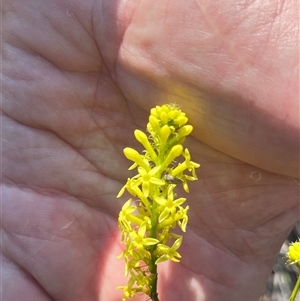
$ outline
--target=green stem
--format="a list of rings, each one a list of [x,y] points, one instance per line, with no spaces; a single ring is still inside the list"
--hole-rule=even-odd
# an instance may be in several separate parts
[[[157,247],[156,245],[150,248],[151,258],[151,263],[149,269],[150,273],[153,278],[151,285],[151,289],[149,297],[154,301],[159,301],[157,290],[158,277],[157,270],[157,264],[155,263],[158,257],[154,255]],[[150,237],[153,238],[157,238],[158,224],[158,215],[156,214],[157,204],[152,198],[151,220],[151,224]],[[165,158],[160,154],[164,154],[167,150],[161,149],[158,152],[157,162],[155,162],[155,166],[159,166],[164,162]],[[154,193],[158,195],[161,193],[159,192],[160,188],[156,186],[156,190]],[[162,178],[162,173],[164,169],[157,174],[158,178]],[[160,143],[160,148],[161,148],[161,144]]]
[[[151,289],[150,296],[153,301],[160,301],[158,300],[157,285],[157,266],[155,262],[157,258],[154,256],[154,252],[156,248],[156,246],[152,246],[151,249],[150,254],[151,252],[151,259],[150,272],[153,279],[151,286]],[[152,238],[156,238],[157,232],[157,219],[158,217],[154,214],[152,214],[151,221],[152,226],[151,230],[150,235]]]
[[[294,301],[296,297],[298,291],[300,287],[300,276],[299,274],[295,285],[295,286],[289,299],[289,301]]]
[[[151,273],[154,278],[152,282],[150,296],[152,300],[153,301],[159,301],[158,297],[157,288],[157,283],[158,279],[157,274],[157,265],[155,263],[151,266],[153,267],[153,271],[151,271]]]
[[[151,252],[150,250],[151,255],[151,259],[150,272],[153,279],[151,286],[150,298],[154,301],[159,301],[158,297],[157,288],[158,277],[157,272],[157,267],[156,262],[155,264],[157,258],[154,254],[156,249],[156,245],[151,247]],[[157,204],[153,201],[153,205],[151,217],[151,225],[152,225],[150,233],[150,237],[153,238],[157,238],[157,231],[158,217],[155,213],[156,208]]]

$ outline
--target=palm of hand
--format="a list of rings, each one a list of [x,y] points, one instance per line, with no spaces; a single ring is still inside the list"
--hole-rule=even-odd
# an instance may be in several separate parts
[[[8,278],[4,280],[4,299],[41,300],[120,300],[122,294],[114,288],[125,283],[122,262],[115,259],[121,251],[116,217],[125,199],[117,200],[115,196],[129,174],[126,170],[129,164],[123,157],[122,150],[125,146],[135,146],[132,132],[136,128],[145,128],[148,108],[163,95],[162,102],[175,101],[181,104],[195,126],[195,138],[186,141],[194,159],[202,165],[198,173],[199,181],[191,187],[191,193],[187,196],[190,207],[190,222],[181,250],[182,259],[180,264],[162,264],[159,273],[159,295],[162,301],[199,300],[205,295],[207,300],[255,300],[261,292],[270,271],[275,255],[289,230],[298,217],[297,204],[298,184],[291,178],[268,172],[233,158],[244,159],[226,121],[216,126],[228,133],[227,144],[221,141],[219,145],[203,132],[203,127],[197,119],[199,113],[205,121],[205,108],[209,103],[203,98],[203,111],[197,107],[197,94],[187,89],[186,83],[194,87],[192,66],[186,73],[177,71],[181,66],[155,57],[169,36],[164,31],[146,30],[139,25],[156,17],[170,22],[181,12],[175,1],[170,12],[166,9],[160,16],[155,9],[150,9],[145,1],[143,5],[127,4],[122,7],[113,2],[97,4],[92,9],[86,4],[50,3],[38,12],[36,1],[27,1],[26,8],[16,0],[4,5],[4,25],[7,24],[4,49],[4,70],[3,137],[5,144],[3,155],[3,259],[3,268]],[[196,76],[204,86],[196,88],[204,95],[216,95],[210,88],[217,80],[217,70],[212,68],[210,78],[201,73]],[[279,164],[272,166],[264,150],[259,157],[254,151],[248,162],[289,175]],[[170,57],[188,66],[184,52],[177,47]],[[186,20],[190,27],[202,29],[196,13]],[[127,12],[121,14],[119,32],[111,30],[120,11]],[[291,151],[284,158],[289,166],[294,162],[295,152]],[[218,129],[207,120],[207,132],[219,134]],[[261,140],[250,132],[250,140],[260,146]],[[196,44],[187,36],[184,40],[192,49]],[[287,125],[287,143],[294,143]],[[142,49],[146,55],[136,62],[136,56]],[[201,142],[198,138],[232,156],[227,155]],[[192,61],[203,71],[206,63]],[[238,88],[243,82],[233,85],[236,94],[242,94]],[[162,66],[161,70],[155,71],[149,62]],[[169,80],[160,82],[167,70]],[[222,86],[217,86],[218,96],[223,94]],[[187,94],[192,95],[188,103],[183,100]],[[162,41],[155,48],[150,41]],[[176,96],[169,93],[175,86]],[[242,112],[245,107],[234,104]],[[257,91],[259,99],[264,92]],[[295,169],[291,169],[291,176],[295,175]]]

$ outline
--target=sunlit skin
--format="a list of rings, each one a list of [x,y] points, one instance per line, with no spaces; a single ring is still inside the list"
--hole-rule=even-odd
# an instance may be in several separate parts
[[[2,207],[2,300],[43,301],[120,301],[123,294],[114,287],[124,284],[124,263],[116,258],[123,250],[117,225],[118,213],[129,196],[116,199],[116,195],[132,174],[122,151],[124,147],[140,148],[133,135],[135,129],[145,130],[150,108],[157,104],[176,103],[183,109],[194,129],[186,143],[193,161],[202,164],[197,173],[199,181],[189,184],[189,221],[180,250],[181,262],[160,264],[158,292],[160,301],[204,300],[209,301],[252,301],[258,299],[264,288],[281,245],[299,216],[299,111],[298,68],[298,1],[227,1],[193,0],[129,1],[3,0],[2,13]],[[133,300],[146,300],[144,295]]]

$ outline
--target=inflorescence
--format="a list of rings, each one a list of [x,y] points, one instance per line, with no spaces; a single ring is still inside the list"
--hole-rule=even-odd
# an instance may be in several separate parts
[[[123,290],[124,294],[123,301],[133,297],[138,293],[143,293],[147,295],[154,301],[158,301],[157,284],[157,264],[169,260],[179,263],[181,256],[178,251],[182,241],[182,236],[171,232],[177,225],[185,233],[188,220],[187,212],[190,206],[182,207],[187,199],[182,197],[177,198],[175,190],[177,185],[181,184],[186,192],[189,192],[188,181],[198,180],[195,171],[200,165],[192,161],[188,149],[182,146],[186,138],[192,131],[193,127],[186,124],[188,120],[185,114],[175,104],[158,106],[151,110],[147,130],[149,136],[139,130],[134,131],[135,138],[145,149],[142,154],[129,146],[124,149],[124,156],[134,163],[128,170],[137,169],[138,173],[127,181],[116,197],[121,197],[126,190],[133,196],[123,206],[119,215],[118,224],[122,234],[121,239],[125,246],[125,250],[118,256],[126,261],[125,275],[128,279],[128,285],[117,287]],[[176,162],[180,157],[182,162]]]

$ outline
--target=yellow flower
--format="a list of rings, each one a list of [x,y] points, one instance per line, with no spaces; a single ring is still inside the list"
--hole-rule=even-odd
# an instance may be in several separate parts
[[[145,237],[146,229],[146,222],[144,222],[139,228],[137,233],[133,231],[132,233],[131,231],[131,236],[133,240],[132,242],[133,246],[137,248],[139,250],[143,250],[144,248],[144,246],[150,246],[159,243],[159,241],[158,239]]]
[[[126,301],[129,298],[134,298],[137,292],[135,288],[133,288],[134,282],[135,282],[133,278],[132,278],[130,279],[129,280],[127,286],[118,286],[117,289],[122,289],[124,293],[122,301]]]
[[[299,269],[300,267],[300,241],[298,240],[297,242],[291,243],[288,250],[287,255],[286,255],[288,259],[291,264],[294,264],[298,266]]]
[[[191,158],[188,149],[185,149],[183,153],[185,160],[182,164],[180,164],[175,168],[171,171],[171,175],[174,176],[175,176],[180,173],[187,169],[192,172],[193,178],[196,179],[197,179],[196,173],[195,172],[195,168],[201,167],[199,166],[201,165],[190,160]]]
[[[135,181],[133,186],[137,186],[142,185],[142,190],[143,194],[145,197],[146,199],[149,195],[150,189],[150,185],[153,184],[160,186],[160,185],[164,185],[166,183],[163,180],[158,178],[157,175],[160,169],[160,166],[157,166],[152,169],[147,171],[147,170],[142,167],[139,167],[138,169],[139,175],[136,176],[136,181]]]
[[[187,206],[184,208],[180,206],[175,214],[175,215],[168,218],[159,223],[158,227],[156,227],[160,230],[164,229],[166,227],[171,227],[171,228],[175,227],[176,223],[176,221],[183,232],[187,231],[186,230],[186,227],[188,220],[187,212],[189,208],[189,206]]]
[[[123,186],[117,196],[117,198],[121,197],[127,188],[127,191],[132,195],[138,197],[140,201],[142,201],[146,209],[150,210],[150,206],[151,206],[147,198],[138,186],[139,183],[136,182],[136,178],[138,178],[141,176],[139,175],[127,180],[126,184]]]
[[[170,214],[172,216],[175,214],[177,207],[184,203],[186,200],[186,198],[180,198],[176,200],[174,200],[174,196],[173,189],[174,189],[176,185],[170,185],[168,189],[168,191],[167,198],[159,197],[155,198],[154,200],[160,205],[161,205],[162,210],[159,216],[159,222],[161,222],[167,218],[168,218]]]
[[[139,268],[140,269],[136,269],[132,270],[135,271],[131,273],[131,276],[135,281],[137,285],[139,291],[147,294],[149,293],[149,289],[151,280],[151,277],[145,275],[145,272],[143,271]]]
[[[156,264],[159,263],[160,263],[169,259],[175,262],[179,262],[179,258],[181,258],[181,255],[176,251],[180,246],[182,242],[182,237],[179,237],[179,238],[175,240],[174,244],[170,247],[166,245],[162,244],[158,244],[157,248],[157,252],[160,253],[164,254],[156,260]]]
[[[128,248],[127,248],[116,258],[121,258],[123,257],[125,261],[125,276],[127,277],[130,271],[135,269],[139,267],[140,261],[141,259],[136,252],[133,251],[135,250]]]
[[[185,232],[186,232],[186,228],[188,220],[188,218],[187,211],[189,210],[189,206],[187,206],[184,208],[180,207],[180,208],[176,214],[175,218],[178,218],[178,224],[182,231]]]
[[[130,205],[132,201],[130,198],[123,206],[121,211],[120,212],[118,220],[120,225],[124,226],[124,229],[131,229],[130,224],[130,222],[134,222],[135,224],[139,225],[143,223],[143,220],[132,214],[136,209],[138,207]]]

